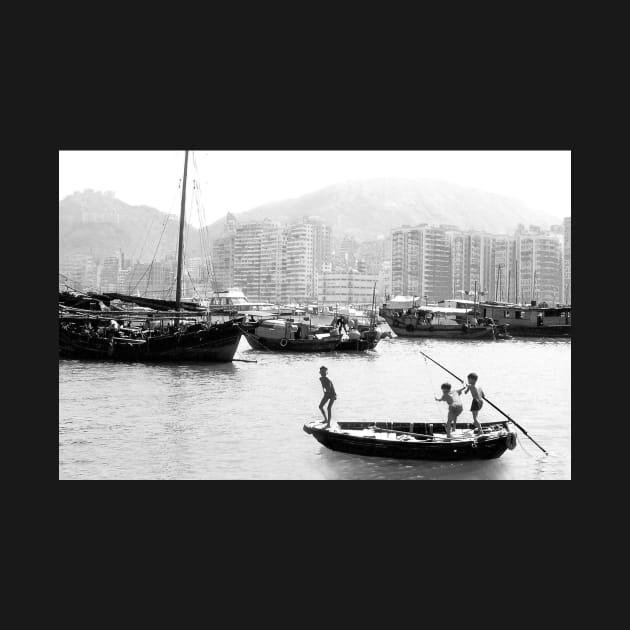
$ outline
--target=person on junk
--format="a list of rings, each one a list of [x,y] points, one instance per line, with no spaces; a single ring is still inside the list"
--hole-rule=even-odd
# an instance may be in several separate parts
[[[460,396],[461,392],[465,389],[466,385],[459,390],[451,391],[451,384],[447,382],[441,385],[442,395],[440,398],[435,398],[436,401],[443,401],[447,402],[448,406],[447,422],[445,427],[448,440],[452,438],[452,429],[455,429],[457,417],[463,412],[463,407]]]
[[[324,393],[324,395],[319,405],[319,409],[324,417],[324,421],[327,422],[326,427],[329,428],[331,423],[331,408],[337,397],[333,383],[327,376],[328,369],[325,366],[321,366],[319,371],[320,373],[320,379]],[[328,401],[327,416],[323,408]]]

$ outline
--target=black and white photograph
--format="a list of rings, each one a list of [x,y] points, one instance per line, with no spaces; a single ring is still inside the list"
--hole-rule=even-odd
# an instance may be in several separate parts
[[[475,480],[571,480],[571,150],[219,150],[173,150],[59,150],[59,266],[58,270],[59,480]]]

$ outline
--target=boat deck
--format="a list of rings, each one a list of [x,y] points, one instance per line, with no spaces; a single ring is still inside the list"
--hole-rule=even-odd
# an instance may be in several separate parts
[[[503,434],[508,430],[504,422],[482,424],[483,435],[474,432],[474,425],[470,423],[459,423],[452,433],[453,437],[449,440],[446,435],[445,423],[438,421],[433,423],[423,422],[412,423],[406,422],[337,422],[333,421],[330,428],[326,428],[323,420],[307,424],[314,429],[324,430],[329,433],[345,435],[360,438],[374,438],[379,440],[420,442],[433,441],[469,441]]]

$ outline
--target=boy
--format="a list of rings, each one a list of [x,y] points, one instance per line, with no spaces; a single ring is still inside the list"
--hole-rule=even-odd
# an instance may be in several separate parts
[[[327,368],[323,366],[319,369],[320,375],[320,381],[323,387],[324,395],[320,403],[319,408],[322,413],[325,422],[327,421],[326,429],[330,427],[331,419],[331,408],[337,397],[333,384],[327,376]],[[329,401],[328,408],[328,417],[323,408],[327,401]]]
[[[452,438],[451,428],[455,429],[457,417],[462,413],[463,409],[460,397],[460,393],[464,388],[451,393],[451,383],[444,383],[441,385],[442,395],[440,398],[435,398],[436,401],[444,401],[448,403],[448,411],[446,427],[446,432],[448,440]]]
[[[482,435],[483,431],[480,423],[477,418],[479,412],[483,405],[483,399],[485,395],[482,388],[477,384],[478,376],[476,373],[471,373],[467,375],[468,383],[462,390],[465,389],[465,393],[470,392],[473,398],[470,410],[471,410],[473,418],[473,423],[475,427],[475,431]]]

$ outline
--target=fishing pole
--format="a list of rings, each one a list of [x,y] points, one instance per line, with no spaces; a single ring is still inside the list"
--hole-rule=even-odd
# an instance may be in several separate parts
[[[508,415],[495,405],[489,400],[484,395],[483,398],[485,401],[498,411],[510,421],[517,427],[537,446],[546,454],[549,453],[533,439],[527,432],[523,427],[516,422]],[[463,379],[454,374],[447,369],[436,361],[424,353],[425,352],[420,351],[420,355],[421,354],[443,369],[452,376],[458,380],[462,383],[464,383]]]

